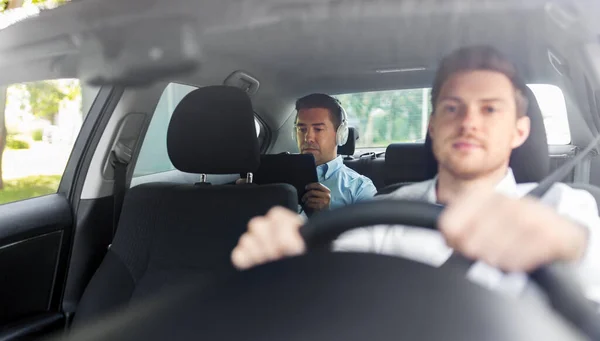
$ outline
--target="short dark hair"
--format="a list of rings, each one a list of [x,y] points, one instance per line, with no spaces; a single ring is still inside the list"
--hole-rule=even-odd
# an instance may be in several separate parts
[[[313,93],[298,99],[295,104],[295,108],[297,112],[304,109],[311,109],[320,108],[327,109],[330,113],[330,117],[335,129],[338,129],[342,122],[342,108],[340,102],[335,98],[326,94],[320,93]],[[296,115],[296,122],[298,118]]]
[[[509,78],[515,89],[515,94],[517,113],[517,117],[521,117],[526,115],[528,105],[528,101],[525,95],[525,85],[518,76],[516,66],[500,52],[491,46],[479,45],[460,48],[447,56],[442,60],[436,74],[431,93],[431,99],[432,107],[435,111],[437,101],[444,83],[454,74],[459,72],[483,70],[497,72],[502,74]]]

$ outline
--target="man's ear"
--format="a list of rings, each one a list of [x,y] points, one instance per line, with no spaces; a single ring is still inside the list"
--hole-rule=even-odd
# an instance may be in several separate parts
[[[531,123],[529,116],[524,116],[517,119],[516,125],[515,130],[516,128],[516,132],[514,135],[512,143],[512,148],[515,149],[519,147],[526,141],[529,136]]]
[[[428,124],[428,133],[431,138],[433,138],[434,135],[434,131],[433,122],[435,118],[435,117],[432,112],[430,115],[430,118]]]

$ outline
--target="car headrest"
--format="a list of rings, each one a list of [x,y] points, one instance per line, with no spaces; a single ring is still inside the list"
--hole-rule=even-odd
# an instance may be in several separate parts
[[[387,185],[399,183],[424,181],[433,178],[427,174],[424,174],[423,169],[425,169],[430,161],[426,152],[425,147],[422,143],[395,143],[388,146],[385,153],[385,163],[384,167],[385,171],[384,182]]]
[[[167,139],[168,154],[173,165],[180,171],[191,173],[220,174],[232,174],[254,172],[260,164],[260,154],[254,119],[254,111],[250,100],[247,94],[239,88],[219,85],[200,88],[191,92],[183,98],[174,111],[168,128]]]
[[[356,140],[358,140],[359,136],[358,131],[353,127],[349,127],[348,130],[348,137],[347,142],[343,145],[338,147],[337,152],[338,155],[346,155],[344,156],[351,155],[349,156],[354,155],[355,151]]]
[[[523,144],[512,152],[509,164],[513,171],[517,183],[539,182],[549,174],[550,166],[550,160],[547,141],[546,132],[540,107],[535,96],[529,87],[523,85],[522,89],[529,102],[527,114],[531,122],[531,128],[529,137]],[[426,165],[425,170],[428,178],[433,178],[437,173],[437,162],[433,155],[430,137],[428,133],[425,143],[426,157]]]

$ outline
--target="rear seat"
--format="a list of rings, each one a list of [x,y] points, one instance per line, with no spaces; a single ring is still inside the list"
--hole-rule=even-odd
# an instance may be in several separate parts
[[[348,140],[345,145],[338,147],[338,155],[344,156],[344,164],[362,175],[366,176],[371,179],[378,190],[386,185],[384,181],[384,160],[381,153],[378,155],[371,153],[364,154],[358,157],[354,157],[356,141],[359,139],[358,131],[354,128],[350,126]]]
[[[357,172],[370,178],[374,183],[378,190],[378,194],[387,194],[404,185],[429,179],[432,177],[431,173],[427,168],[429,163],[423,144],[414,144],[396,143],[388,146],[385,153],[367,153],[357,157],[345,158],[344,163]],[[338,153],[342,155],[349,155],[345,154]]]

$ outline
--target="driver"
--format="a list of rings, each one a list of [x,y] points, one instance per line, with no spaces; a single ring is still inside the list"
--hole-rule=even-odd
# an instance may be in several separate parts
[[[334,243],[334,249],[383,253],[397,255],[439,267],[447,261],[454,250],[477,262],[470,268],[467,277],[490,288],[517,293],[525,287],[526,277],[523,273],[552,262],[566,262],[575,265],[580,279],[587,284],[600,275],[599,235],[600,221],[595,200],[588,192],[574,189],[563,184],[556,184],[539,200],[523,197],[536,184],[517,184],[509,165],[510,153],[528,138],[531,120],[526,116],[527,101],[517,77],[515,66],[493,48],[485,46],[473,46],[459,49],[443,59],[435,77],[431,98],[433,110],[428,129],[432,142],[434,155],[439,164],[437,176],[433,179],[400,188],[386,198],[419,200],[446,205],[438,223],[438,231],[400,226],[376,226],[354,230],[341,235]],[[295,213],[281,208],[273,208],[266,215],[252,219],[231,255],[233,264],[240,270],[287,256],[302,254],[306,248],[298,231],[304,220]]]

